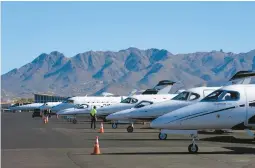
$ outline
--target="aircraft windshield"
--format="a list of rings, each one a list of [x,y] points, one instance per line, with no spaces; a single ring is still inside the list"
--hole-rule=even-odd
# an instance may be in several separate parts
[[[219,90],[215,91],[207,96],[202,100],[200,100],[204,102],[219,101],[235,101],[239,99],[240,98],[240,94],[239,93],[235,91],[230,91]]]
[[[135,106],[133,107],[136,108],[140,108],[148,105],[153,104],[153,102],[147,101],[142,101]]]
[[[190,92],[187,92],[185,91],[179,94],[173,98],[171,99],[174,100],[179,100],[186,101],[188,99]]]
[[[121,103],[133,104],[138,102],[138,100],[134,98],[127,98],[123,100],[122,99]]]
[[[80,104],[76,105],[77,110],[78,109],[82,109],[87,108],[90,106],[87,104]]]

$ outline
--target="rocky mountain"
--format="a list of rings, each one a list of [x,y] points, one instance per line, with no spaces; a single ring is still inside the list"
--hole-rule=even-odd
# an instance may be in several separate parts
[[[188,88],[205,84],[210,85],[219,85],[226,81],[235,73],[240,70],[255,70],[255,50],[245,53],[236,54],[231,52],[227,53],[222,51],[200,52],[185,54],[173,54],[166,50],[153,49],[143,50],[135,48],[129,48],[118,52],[104,51],[106,52],[98,51],[96,52],[92,51],[80,53],[71,58],[65,57],[62,53],[55,51],[48,54],[43,53],[31,62],[17,69],[14,69],[7,73],[1,76],[2,82],[2,89],[1,87],[2,96],[7,98],[14,97],[31,97],[33,93],[51,93],[64,96],[83,95],[95,95],[105,91],[121,95],[129,93],[132,89],[144,89],[153,87],[160,80],[170,80],[178,82],[175,86],[175,89],[184,88]]]

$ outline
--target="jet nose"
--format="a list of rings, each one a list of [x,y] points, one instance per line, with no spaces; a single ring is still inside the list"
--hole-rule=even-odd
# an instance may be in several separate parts
[[[116,114],[111,114],[107,116],[106,119],[107,120],[117,120],[118,119],[118,115]]]
[[[162,128],[163,124],[164,119],[163,121],[161,117],[160,117],[156,119],[155,119],[150,123],[150,127],[153,128]]]

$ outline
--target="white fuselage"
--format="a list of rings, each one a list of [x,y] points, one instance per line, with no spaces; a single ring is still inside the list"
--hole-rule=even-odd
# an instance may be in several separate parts
[[[49,102],[45,103],[41,106],[38,108],[41,110],[51,109],[53,107],[58,105],[62,103],[63,102]]]
[[[126,100],[129,98],[131,100],[129,101],[125,101],[125,100],[119,103],[106,107],[100,108],[97,113],[98,116],[105,117],[111,114],[119,111],[131,109],[132,108],[138,104],[142,101],[152,101],[153,103],[166,101],[171,99],[172,98],[178,94],[158,94],[160,95],[155,94],[153,95],[135,95],[131,97],[128,97]]]
[[[253,127],[255,126],[255,85],[253,84],[251,85],[234,85],[223,87],[205,98],[199,102],[195,104],[185,107],[179,109],[171,112],[159,117],[151,122],[151,127],[156,128],[174,130],[186,130],[209,129],[243,129],[248,126]]]
[[[86,104],[90,106],[94,106],[94,105],[102,107],[102,106],[106,106],[117,103],[122,102],[120,101],[124,98],[119,96],[117,97],[107,97],[98,96],[93,97],[87,96],[89,97],[74,97],[70,98],[66,101],[58,105],[53,107],[52,110],[54,112],[58,112],[58,111],[70,108],[73,108],[77,106],[78,105],[82,105]]]
[[[19,106],[12,106],[8,108],[11,110],[33,110],[39,108],[41,108],[39,107],[43,105],[43,103],[30,103],[32,104],[28,104]]]
[[[188,90],[181,93],[177,96],[170,100],[153,104],[140,108],[133,108],[126,110],[117,112],[110,115],[105,119],[109,120],[127,120],[131,121],[138,120],[150,121],[158,117],[167,113],[175,110],[195,103],[199,101],[206,96],[216,90],[220,88],[218,87],[196,87],[198,88],[193,88]]]

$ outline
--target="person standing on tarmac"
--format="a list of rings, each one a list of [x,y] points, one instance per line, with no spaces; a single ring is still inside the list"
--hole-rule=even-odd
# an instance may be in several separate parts
[[[96,116],[97,110],[96,111],[96,106],[95,106],[91,109],[90,113],[91,119],[91,130],[94,123],[94,129],[96,129],[96,120],[97,120]]]

